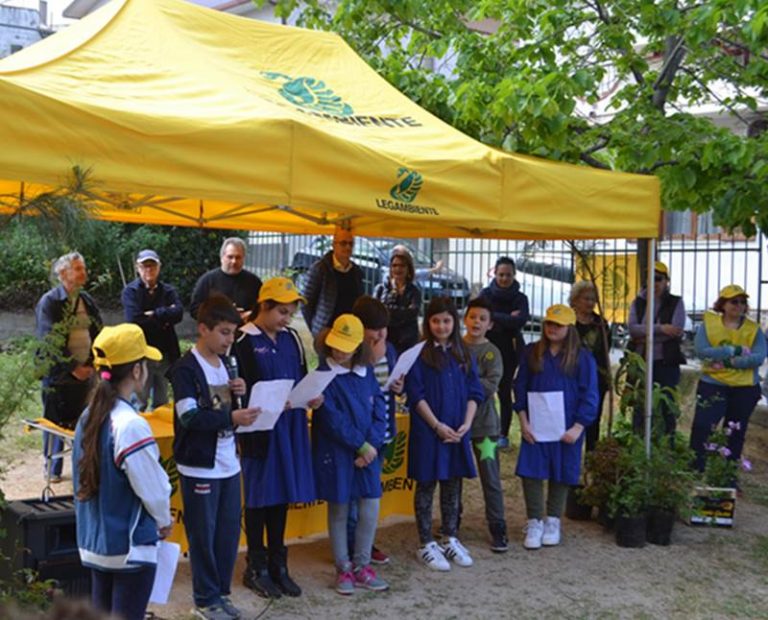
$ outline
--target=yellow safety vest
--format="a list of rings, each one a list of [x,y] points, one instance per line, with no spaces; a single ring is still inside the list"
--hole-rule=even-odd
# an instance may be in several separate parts
[[[707,311],[704,315],[704,324],[709,343],[711,347],[728,346],[752,347],[759,327],[755,321],[745,317],[739,329],[731,329],[724,326],[721,314],[713,311]],[[719,368],[711,366],[717,362],[705,361],[703,367],[704,372],[721,383],[731,386],[749,386],[754,384],[754,369]]]

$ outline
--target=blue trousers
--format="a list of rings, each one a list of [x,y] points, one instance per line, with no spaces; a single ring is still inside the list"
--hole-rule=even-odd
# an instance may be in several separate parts
[[[111,572],[92,569],[91,593],[93,605],[106,613],[111,614],[125,620],[143,620],[155,578],[156,565],[148,565],[135,571],[123,572]]]
[[[697,405],[691,430],[690,445],[696,454],[696,468],[700,471],[704,470],[706,459],[706,453],[704,446],[712,432],[723,420],[726,425],[730,422],[739,422],[740,429],[733,429],[729,437],[727,446],[731,452],[730,459],[737,460],[741,457],[749,419],[761,395],[759,386],[726,386],[700,381],[697,390]]]
[[[48,432],[44,431],[42,437],[43,447],[42,449],[45,460],[44,469],[44,477],[48,477],[49,473],[51,477],[62,475],[63,467],[63,459],[61,456],[54,458],[50,458],[52,455],[61,453],[64,447],[62,438]]]
[[[228,478],[218,479],[192,478],[180,474],[180,483],[184,507],[184,523],[189,545],[189,551],[195,606],[202,607],[221,604],[221,596],[229,596],[239,543],[241,511],[241,495],[240,474]]]

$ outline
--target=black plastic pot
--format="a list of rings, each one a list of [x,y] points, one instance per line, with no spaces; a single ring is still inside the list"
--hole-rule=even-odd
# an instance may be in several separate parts
[[[660,509],[651,509],[648,514],[646,536],[647,542],[651,544],[665,546],[670,545],[672,532],[676,518],[676,513],[672,511]]]
[[[590,520],[592,515],[592,506],[590,505],[581,503],[578,496],[578,492],[583,489],[583,485],[577,485],[569,489],[566,505],[565,514],[568,519],[580,521]]]
[[[646,540],[647,519],[646,515],[632,516],[625,516],[621,515],[616,518],[615,531],[616,529],[616,541],[619,546],[630,548],[640,548],[645,546]]]

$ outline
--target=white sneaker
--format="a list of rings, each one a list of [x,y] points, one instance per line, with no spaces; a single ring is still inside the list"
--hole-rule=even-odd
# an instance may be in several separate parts
[[[450,571],[450,565],[439,545],[436,542],[432,541],[417,550],[417,555],[425,565],[434,570],[441,571]]]
[[[541,544],[544,546],[554,546],[559,544],[561,539],[560,523],[560,519],[556,517],[548,517],[544,520],[543,529],[543,534],[541,540]]]
[[[544,525],[541,519],[529,519],[527,524],[524,530],[526,534],[524,542],[524,547],[527,549],[539,549],[542,545],[542,541]]]
[[[444,556],[458,565],[464,567],[472,566],[473,562],[468,550],[454,537],[448,537],[441,545]]]

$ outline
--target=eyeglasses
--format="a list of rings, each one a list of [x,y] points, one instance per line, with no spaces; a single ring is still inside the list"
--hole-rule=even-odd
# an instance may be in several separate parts
[[[728,303],[730,303],[734,305],[742,305],[746,306],[748,301],[744,298],[732,298],[728,300]]]

